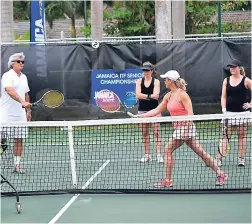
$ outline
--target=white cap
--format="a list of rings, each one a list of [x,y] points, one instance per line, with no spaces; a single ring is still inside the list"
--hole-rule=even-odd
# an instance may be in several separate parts
[[[179,73],[175,70],[171,70],[162,75],[159,76],[162,78],[167,78],[173,81],[177,81],[180,77]]]

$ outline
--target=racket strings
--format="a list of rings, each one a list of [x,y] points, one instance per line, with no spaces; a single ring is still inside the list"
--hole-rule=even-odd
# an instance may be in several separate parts
[[[60,106],[64,101],[64,97],[63,96],[60,92],[56,91],[52,91],[48,93],[44,96],[43,100],[43,104],[45,104],[47,106],[52,108]]]

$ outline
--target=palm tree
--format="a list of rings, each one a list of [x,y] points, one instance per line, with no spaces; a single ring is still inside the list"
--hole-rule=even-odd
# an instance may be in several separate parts
[[[165,1],[155,0],[155,17],[156,35],[156,39],[171,39],[172,37],[172,5],[171,0]]]
[[[172,1],[172,19],[173,23],[172,25],[173,29],[172,34],[173,32],[173,39],[183,39],[185,36],[185,1]]]
[[[14,38],[14,34],[13,17],[13,1],[9,0],[5,1],[1,1],[1,12],[0,10],[1,16],[1,42],[12,42]]]
[[[91,2],[91,36],[93,40],[102,40],[103,34],[103,0],[94,0],[92,1]]]
[[[47,3],[45,9],[46,20],[48,21],[50,28],[52,28],[54,20],[63,17],[67,17],[71,19],[71,33],[72,38],[76,38],[76,29],[75,25],[76,15],[77,17],[80,13],[82,16],[83,13],[83,11],[82,9],[82,13],[81,14],[79,8],[80,9],[81,7],[83,10],[83,1],[53,1]]]
[[[156,32],[156,39],[165,39],[180,38],[184,38],[185,34],[185,1],[177,1],[169,0],[165,1],[155,0],[155,4]]]

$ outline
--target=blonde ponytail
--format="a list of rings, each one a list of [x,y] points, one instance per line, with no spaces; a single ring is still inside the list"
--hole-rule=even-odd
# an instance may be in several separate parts
[[[181,78],[179,78],[176,82],[177,87],[185,91],[186,91],[186,88],[187,84],[185,80]]]
[[[244,67],[240,67],[240,74],[244,76],[245,76],[245,71]]]

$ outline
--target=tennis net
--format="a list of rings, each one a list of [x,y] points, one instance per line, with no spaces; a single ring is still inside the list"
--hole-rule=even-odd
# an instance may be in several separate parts
[[[182,117],[160,117],[141,119],[135,118],[77,121],[66,121],[17,123],[0,124],[1,139],[7,139],[8,148],[1,153],[1,174],[11,182],[21,194],[79,193],[113,193],[117,192],[132,193],[143,193],[202,192],[236,191],[246,192],[251,190],[251,113],[226,115],[218,114],[198,115]],[[159,182],[165,175],[165,163],[160,162],[156,152],[157,143],[152,131],[154,126],[159,128],[161,140],[161,154],[164,159],[164,148],[170,138],[180,138],[184,135],[180,131],[174,132],[174,123],[189,125],[191,130],[186,134],[196,137],[206,152],[215,157],[218,153],[218,144],[223,134],[222,130],[224,117],[239,129],[247,127],[247,131],[240,145],[246,143],[245,166],[238,166],[239,150],[239,141],[235,131],[230,140],[231,151],[227,156],[222,158],[222,170],[228,174],[228,179],[223,186],[216,186],[216,173],[197,155],[184,143],[172,153],[175,162],[172,172],[173,187],[157,188],[153,185]],[[13,172],[13,158],[14,138],[23,137],[23,152],[20,165],[26,171],[22,174]],[[150,137],[150,153],[153,160],[146,162],[140,161],[145,154],[144,149],[142,128],[148,124],[150,125],[149,133]],[[6,185],[2,185],[1,194],[11,195],[13,190]]]

